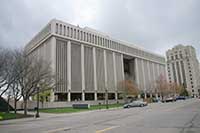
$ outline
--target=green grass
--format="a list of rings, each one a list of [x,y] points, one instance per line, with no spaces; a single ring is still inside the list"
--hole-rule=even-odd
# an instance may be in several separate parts
[[[96,110],[102,109],[106,109],[106,105],[93,105],[88,109],[75,109],[71,107],[60,108],[48,109],[40,109],[40,112],[49,113],[72,113],[85,111]],[[115,108],[120,107],[123,105],[121,104],[109,104],[109,108]]]
[[[29,117],[32,115],[28,115],[26,116],[22,114],[17,114],[4,112],[0,112],[0,121],[3,120],[15,119],[22,118]]]

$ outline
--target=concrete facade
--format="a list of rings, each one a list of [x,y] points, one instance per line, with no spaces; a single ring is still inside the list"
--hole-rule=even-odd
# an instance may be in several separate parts
[[[165,65],[165,59],[164,57],[153,53],[132,44],[122,41],[114,39],[107,35],[87,27],[83,28],[76,26],[54,19],[48,23],[46,27],[39,32],[25,47],[26,51],[30,54],[44,59],[51,62],[53,73],[56,73],[57,79],[61,79],[65,82],[61,85],[58,85],[52,92],[52,101],[72,101],[83,100],[81,101],[90,100],[102,100],[107,90],[109,99],[119,99],[120,92],[118,86],[124,80],[131,80],[137,84],[138,88],[146,94],[151,92],[152,86],[155,87],[155,82],[160,74],[166,76]]]
[[[166,53],[167,59],[167,63],[168,79],[170,83],[174,82],[180,85],[182,85],[193,95],[198,95],[198,92],[200,88],[200,77],[199,72],[200,74],[199,64],[194,47],[190,46],[189,46],[178,45],[173,48],[168,50]]]

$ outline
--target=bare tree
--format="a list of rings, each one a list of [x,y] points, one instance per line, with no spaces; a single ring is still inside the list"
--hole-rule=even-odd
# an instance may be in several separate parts
[[[27,56],[25,52],[22,50],[7,50],[0,48],[0,97],[4,94],[8,94],[9,92],[8,98],[9,100],[11,96],[14,100],[15,104],[15,113],[16,111],[17,101],[22,97],[23,97],[24,105],[24,114],[27,115],[27,102],[29,99],[29,97],[36,93],[39,87],[39,92],[47,89],[54,88],[58,82],[56,82],[55,77],[52,73],[50,63],[40,58],[36,58],[32,56]]]
[[[0,71],[0,89],[1,91],[0,96],[2,96],[7,91],[10,89],[12,83],[15,82],[18,77],[17,76],[15,72],[15,68],[16,64],[15,66],[16,61],[14,56],[14,52],[13,50],[9,50],[5,49],[4,51],[0,53],[1,55],[0,62],[2,62],[0,68],[1,66]]]
[[[9,70],[10,63],[9,61],[11,60],[9,60],[11,56],[10,57],[10,52],[8,50],[4,49],[1,48],[0,51],[0,92],[1,90],[0,95],[1,96],[8,90],[10,83],[9,84],[10,79]]]
[[[37,93],[37,88],[39,88],[39,92],[44,91],[43,89],[46,88],[54,88],[56,84],[55,76],[52,73],[50,63],[42,59],[36,58],[32,56],[27,56],[23,51],[19,51],[16,55],[17,63],[17,67],[16,71],[19,78],[18,79],[19,85],[21,90],[21,94],[23,98],[24,104],[24,114],[27,115],[27,103],[29,99],[29,97]]]
[[[22,97],[20,87],[18,82],[16,81],[12,83],[10,87],[11,93],[11,95],[14,101],[14,111],[16,115],[17,112],[17,103],[21,98]]]

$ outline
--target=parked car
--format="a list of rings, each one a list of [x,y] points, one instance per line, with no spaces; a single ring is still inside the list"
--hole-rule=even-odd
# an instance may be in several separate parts
[[[187,98],[184,96],[178,96],[177,95],[176,100],[185,100]]]
[[[172,102],[176,101],[176,98],[172,97],[169,97],[164,99],[163,98],[162,102]]]
[[[147,102],[139,101],[131,101],[133,102],[128,103],[123,106],[124,108],[137,107],[143,107],[148,105]]]
[[[153,97],[152,102],[156,103],[160,101],[158,100],[160,99],[154,98]]]

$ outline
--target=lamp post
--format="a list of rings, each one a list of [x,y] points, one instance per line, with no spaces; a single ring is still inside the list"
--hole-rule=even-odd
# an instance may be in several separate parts
[[[39,87],[37,87],[37,107],[36,112],[37,110],[36,115],[35,117],[38,118],[40,117],[39,114]]]
[[[106,88],[105,92],[106,104],[106,109],[110,108],[108,106],[108,89]]]

